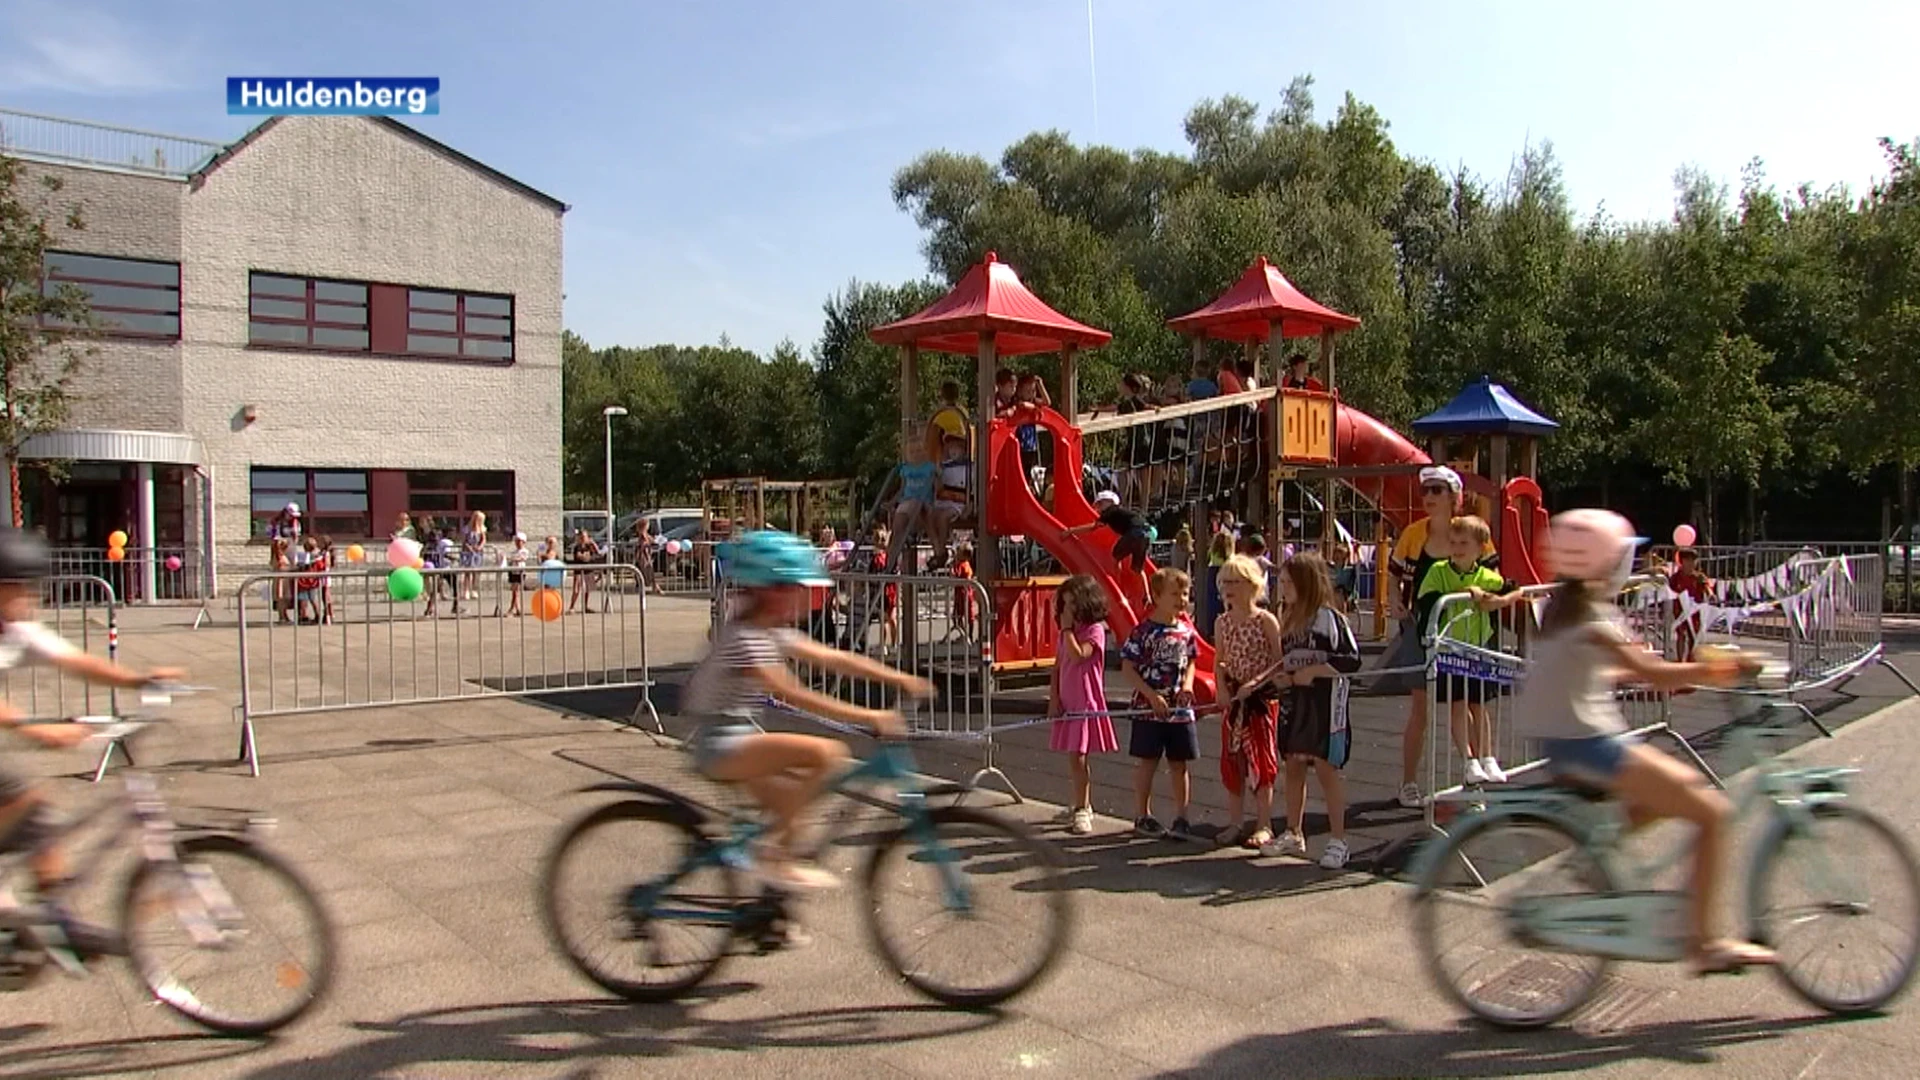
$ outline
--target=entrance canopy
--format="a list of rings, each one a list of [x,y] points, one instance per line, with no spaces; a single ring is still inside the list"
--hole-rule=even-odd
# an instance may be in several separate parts
[[[1169,321],[1167,325],[1177,333],[1233,341],[1266,341],[1277,322],[1281,338],[1316,336],[1328,332],[1349,330],[1360,325],[1360,320],[1321,305],[1305,295],[1263,256],[1255,261],[1227,291],[1205,307]]]
[[[998,262],[996,253],[989,251],[982,262],[970,268],[948,294],[912,317],[871,329],[870,336],[876,343],[965,355],[977,355],[982,334],[992,333],[994,354],[1003,357],[1058,351],[1064,346],[1095,347],[1111,341],[1111,333],[1085,325],[1054,310],[1025,287],[1011,266]]]
[[[21,446],[21,457],[27,460],[88,461],[200,466],[204,460],[203,448],[197,438],[184,434],[163,432],[67,429],[34,435]]]

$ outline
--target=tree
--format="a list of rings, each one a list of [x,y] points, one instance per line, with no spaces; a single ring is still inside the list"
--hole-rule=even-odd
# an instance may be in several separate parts
[[[44,287],[46,254],[54,239],[54,221],[62,219],[68,232],[85,228],[78,204],[68,206],[62,214],[54,205],[63,186],[58,176],[43,175],[30,182],[23,162],[0,154],[0,445],[6,459],[11,521],[16,528],[23,524],[19,456],[27,439],[60,429],[69,418],[72,384],[90,350],[85,341],[96,324],[83,291],[66,283],[49,293]]]

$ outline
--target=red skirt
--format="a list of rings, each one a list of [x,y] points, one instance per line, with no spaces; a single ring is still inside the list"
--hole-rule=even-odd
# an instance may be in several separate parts
[[[1226,790],[1236,796],[1240,794],[1246,777],[1250,775],[1256,790],[1274,785],[1278,772],[1276,741],[1278,702],[1271,698],[1256,697],[1248,701],[1229,705],[1222,721],[1221,777]]]

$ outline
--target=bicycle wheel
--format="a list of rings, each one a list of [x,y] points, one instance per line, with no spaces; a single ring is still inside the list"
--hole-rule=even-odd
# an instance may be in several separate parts
[[[1430,973],[1442,990],[1478,1018],[1498,1026],[1520,1028],[1548,1025],[1570,1015],[1590,999],[1611,963],[1606,957],[1575,954],[1538,945],[1518,934],[1511,906],[1522,899],[1613,892],[1612,877],[1570,825],[1545,817],[1499,814],[1469,820],[1453,836],[1433,841],[1444,845],[1422,875],[1415,898],[1415,931]]]
[[[287,862],[250,840],[239,836],[215,835],[183,839],[176,846],[178,862],[142,862],[127,882],[120,911],[130,958],[141,981],[156,999],[188,1019],[222,1034],[255,1035],[280,1029],[310,1009],[328,990],[336,953],[333,930],[311,887]]]
[[[914,988],[944,1004],[969,1007],[989,1006],[1011,999],[1045,974],[1063,948],[1071,925],[1071,903],[1057,855],[1020,823],[982,811],[954,807],[926,810],[927,838],[916,822],[905,821],[879,840],[865,871],[869,927],[876,948],[886,963]],[[959,887],[965,902],[956,906],[951,886]]]
[[[549,855],[543,875],[543,913],[553,941],[580,972],[607,991],[635,1001],[661,1001],[673,999],[707,979],[727,956],[746,901],[734,867],[718,862],[687,870],[695,854],[711,845],[698,826],[699,814],[689,806],[630,799],[608,805],[586,814],[564,832]],[[658,890],[645,910],[634,909],[634,894],[650,885]]]
[[[1842,803],[1812,806],[1812,825],[1781,816],[1760,843],[1750,870],[1748,905],[1751,937],[1776,949],[1779,975],[1800,998],[1835,1015],[1875,1011],[1899,995],[1910,984],[1920,952],[1920,873],[1911,850],[1893,827],[1869,812]],[[1836,940],[1822,943],[1813,932],[1822,925],[1840,932]]]

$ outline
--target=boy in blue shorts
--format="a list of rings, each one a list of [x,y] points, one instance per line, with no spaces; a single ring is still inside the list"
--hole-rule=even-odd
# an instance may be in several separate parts
[[[1185,572],[1165,567],[1152,574],[1147,587],[1153,607],[1148,617],[1136,625],[1121,649],[1123,676],[1134,692],[1132,708],[1153,713],[1133,719],[1128,753],[1135,758],[1136,834],[1145,837],[1171,836],[1178,839],[1192,839],[1189,817],[1191,788],[1188,764],[1199,756],[1197,725],[1192,709],[1196,631],[1182,619],[1190,603],[1191,580]],[[1170,830],[1151,815],[1153,781],[1162,757],[1167,761],[1176,813]]]

